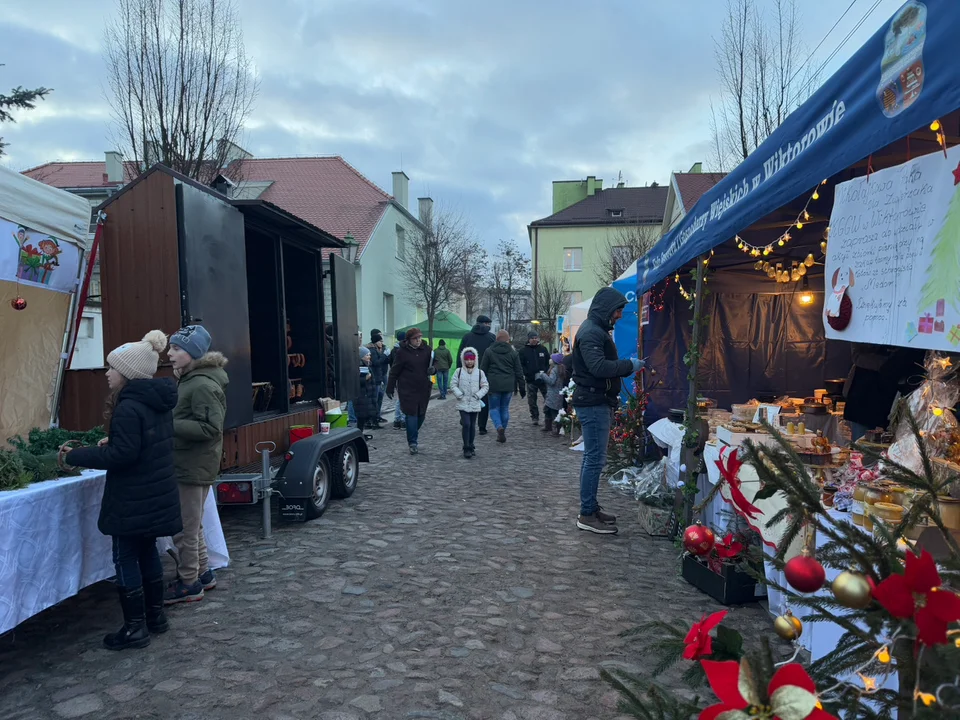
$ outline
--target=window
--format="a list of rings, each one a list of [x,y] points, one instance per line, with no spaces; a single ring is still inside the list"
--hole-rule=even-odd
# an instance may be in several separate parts
[[[396,257],[402,260],[405,260],[405,230],[401,225],[396,225],[396,238],[397,242],[396,251]]]
[[[623,210],[619,209],[615,210],[610,210],[611,217],[619,218],[623,216]]]
[[[582,300],[582,291],[571,291],[567,293],[568,301],[568,309],[574,305],[579,304]]]
[[[564,248],[564,264],[563,268],[565,272],[582,271],[582,248],[579,247],[575,248]]]

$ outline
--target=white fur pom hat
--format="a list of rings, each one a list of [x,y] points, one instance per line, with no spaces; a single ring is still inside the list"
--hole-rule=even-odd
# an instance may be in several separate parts
[[[156,374],[159,361],[159,354],[166,349],[168,341],[167,337],[161,330],[154,330],[147,333],[141,341],[122,345],[111,352],[107,357],[107,364],[128,380],[152,378]]]

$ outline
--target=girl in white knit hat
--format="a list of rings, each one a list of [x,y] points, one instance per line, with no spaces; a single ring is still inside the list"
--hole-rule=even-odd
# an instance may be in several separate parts
[[[155,378],[160,354],[166,347],[167,338],[161,331],[153,330],[139,342],[128,343],[117,348],[107,356],[107,380],[110,390],[105,416],[108,441],[96,447],[74,449],[65,455],[65,463],[72,466],[107,470],[98,524],[100,532],[113,538],[113,556],[124,624],[118,632],[106,635],[103,642],[108,649],[142,648],[150,644],[150,633],[163,633],[169,628],[163,610],[163,571],[156,545],[156,538],[175,535],[182,527],[173,458],[173,410],[177,403],[177,387],[171,379]]]

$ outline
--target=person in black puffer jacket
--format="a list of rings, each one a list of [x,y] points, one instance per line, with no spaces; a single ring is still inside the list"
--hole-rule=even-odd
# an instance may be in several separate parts
[[[574,391],[572,402],[581,425],[584,447],[580,479],[581,505],[577,525],[580,529],[602,534],[615,534],[618,530],[615,524],[615,516],[602,511],[597,502],[600,475],[605,464],[613,411],[618,406],[623,377],[627,377],[640,370],[645,364],[639,359],[620,359],[611,332],[615,324],[622,316],[627,300],[623,294],[610,286],[600,290],[592,301],[587,319],[580,327],[576,335],[572,356]]]
[[[156,545],[156,538],[174,535],[182,530],[179,497],[174,468],[173,443],[173,410],[177,404],[177,388],[173,380],[155,378],[160,354],[167,346],[167,338],[160,330],[147,333],[143,341],[122,345],[107,356],[107,379],[111,392],[106,411],[108,438],[97,447],[73,449],[65,455],[65,465],[107,470],[98,527],[103,534],[112,536],[115,568],[124,624],[118,632],[104,636],[104,646],[112,650],[146,647],[150,642],[150,632],[161,633],[169,629],[163,609],[163,571]]]

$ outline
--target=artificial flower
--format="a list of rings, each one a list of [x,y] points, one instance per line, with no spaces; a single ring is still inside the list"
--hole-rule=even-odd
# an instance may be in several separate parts
[[[762,514],[761,510],[749,502],[740,490],[741,482],[739,478],[739,471],[743,463],[737,458],[738,448],[729,453],[726,465],[720,460],[715,461],[724,480],[726,480],[730,488],[731,498],[736,509],[746,518],[752,520],[758,515]]]
[[[721,541],[716,542],[715,547],[718,556],[723,559],[734,559],[742,553],[744,548],[743,543],[738,541],[734,541],[732,533],[728,533]]]
[[[700,622],[694,624],[684,640],[686,646],[683,652],[683,657],[688,660],[698,660],[712,654],[712,638],[709,633],[726,617],[728,610],[716,612],[708,617],[703,615]]]
[[[711,687],[721,702],[702,710],[698,720],[838,720],[822,709],[816,695],[816,685],[799,663],[788,663],[776,671],[767,689],[768,705],[757,690],[756,682],[747,660],[718,662],[703,659],[702,664]]]
[[[926,549],[919,557],[912,552],[906,552],[905,573],[891,575],[880,583],[873,592],[874,599],[893,616],[900,619],[912,619],[918,628],[918,642],[927,646],[948,643],[947,630],[950,623],[960,621],[960,596],[943,586],[933,558]]]

